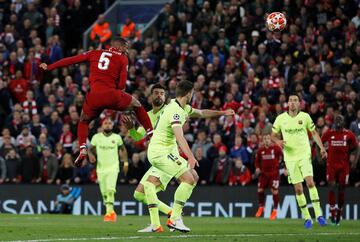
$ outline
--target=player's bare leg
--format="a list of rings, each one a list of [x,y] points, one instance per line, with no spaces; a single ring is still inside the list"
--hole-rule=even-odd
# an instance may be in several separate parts
[[[78,138],[80,149],[79,155],[78,156],[74,162],[75,166],[80,167],[82,164],[83,160],[87,157],[87,153],[86,140],[88,136],[88,128],[89,124],[92,120],[91,118],[82,111],[81,115],[80,116],[80,120],[78,124]]]
[[[257,217],[257,218],[262,216],[264,209],[264,202],[265,198],[264,193],[264,189],[262,188],[258,188],[257,192],[258,194],[258,200],[259,206],[258,204],[258,209],[255,216]]]
[[[311,200],[314,210],[316,218],[320,226],[327,226],[326,219],[323,217],[320,205],[320,201],[317,189],[316,187],[312,176],[306,176],[305,179],[309,192]]]
[[[279,190],[276,188],[272,188],[271,190],[273,198],[273,204],[274,204],[272,212],[270,216],[270,220],[275,220],[277,217],[277,211],[279,200]]]
[[[192,171],[189,170],[185,172],[178,178],[178,180],[180,184],[176,191],[174,196],[174,200],[173,211],[171,216],[168,220],[166,225],[170,228],[172,228],[181,232],[190,232],[189,228],[185,226],[181,218],[182,210],[186,202],[190,197],[195,186],[196,186],[196,182]]]
[[[328,194],[328,202],[330,206],[330,213],[331,215],[330,220],[332,225],[335,225],[336,223],[336,210],[335,206],[336,202],[336,194],[335,196],[336,185],[335,181],[328,181],[329,187],[330,185],[330,190]]]

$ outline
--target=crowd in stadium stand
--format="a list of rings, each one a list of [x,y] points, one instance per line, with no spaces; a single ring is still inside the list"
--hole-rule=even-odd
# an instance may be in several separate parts
[[[138,31],[132,40],[132,48],[129,52],[129,73],[126,90],[140,100],[150,110],[152,101],[148,98],[152,84],[159,82],[167,87],[169,99],[174,97],[176,82],[187,79],[195,83],[195,92],[191,105],[196,108],[221,109],[232,108],[237,116],[203,121],[193,119],[185,124],[184,133],[200,165],[197,169],[200,177],[199,184],[245,185],[256,182],[254,171],[254,156],[261,142],[261,134],[271,131],[271,124],[276,116],[287,109],[287,96],[292,90],[300,94],[302,110],[309,112],[321,134],[332,126],[335,114],[344,114],[347,127],[360,138],[360,43],[357,39],[360,34],[360,10],[357,1],[347,0],[331,1],[296,1],[234,0],[221,2],[215,1],[178,0],[171,4],[166,4],[154,25],[152,37],[145,37],[140,41]],[[88,1],[43,1],[39,4],[13,0],[0,2],[0,128],[0,183],[82,183],[95,182],[96,178],[93,165],[87,164],[80,168],[75,168],[72,163],[78,152],[77,135],[77,124],[85,94],[88,89],[88,69],[86,63],[45,73],[39,71],[38,65],[42,62],[52,63],[64,57],[85,51],[80,47],[82,32],[96,20],[84,18],[90,11],[95,18],[100,14],[101,7],[88,8]],[[134,142],[127,134],[127,130],[119,121],[120,114],[107,110],[100,117],[112,116],[116,122],[115,132],[119,132],[125,141],[131,163],[128,174],[121,174],[118,182],[136,184],[148,167],[144,142]],[[265,14],[274,11],[286,12],[288,23],[287,29],[280,33],[267,32],[264,23]],[[315,180],[320,186],[326,185],[326,162],[320,159],[314,144],[313,157]],[[360,187],[360,162],[351,167],[350,185]],[[99,120],[91,124],[90,136],[97,132],[99,124]],[[91,48],[97,48],[100,36]],[[90,39],[96,40],[95,31]],[[281,184],[287,184],[285,176]],[[90,6],[98,1],[89,1]],[[101,15],[98,20],[105,22]]]

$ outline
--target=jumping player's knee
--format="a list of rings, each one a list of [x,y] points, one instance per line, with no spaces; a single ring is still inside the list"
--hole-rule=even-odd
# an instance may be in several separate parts
[[[86,114],[83,112],[82,112],[80,116],[80,121],[83,122],[90,123],[91,122],[91,118]]]
[[[131,106],[131,107],[136,108],[141,107],[141,104],[136,98],[132,97]]]

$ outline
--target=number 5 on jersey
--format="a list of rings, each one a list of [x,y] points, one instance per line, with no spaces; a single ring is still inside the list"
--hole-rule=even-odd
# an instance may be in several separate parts
[[[112,53],[104,52],[103,52],[100,57],[98,63],[98,68],[101,70],[107,70],[109,66],[110,62],[110,60],[111,59],[107,58],[112,56]]]

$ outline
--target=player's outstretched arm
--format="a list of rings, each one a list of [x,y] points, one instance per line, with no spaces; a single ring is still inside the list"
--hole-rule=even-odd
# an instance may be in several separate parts
[[[173,126],[172,128],[176,138],[176,140],[181,149],[185,154],[188,158],[188,161],[191,167],[192,168],[194,168],[196,166],[194,165],[199,166],[198,162],[195,158],[184,136],[182,127],[180,126]]]
[[[40,64],[39,67],[44,70],[48,70],[51,71],[51,70],[66,66],[82,62],[87,61],[89,57],[89,52],[87,52],[78,55],[66,58],[64,58],[50,65],[43,63]]]
[[[129,131],[129,135],[136,141],[138,141],[142,139],[146,136],[146,132],[145,129],[141,126],[137,129],[135,129],[134,121],[133,120],[130,116],[126,115],[123,115],[121,119],[122,122]]]
[[[327,158],[327,153],[324,147],[323,142],[322,142],[320,137],[317,131],[315,129],[311,132],[313,136],[313,138],[314,140],[320,149],[320,153],[322,158],[325,159]]]
[[[226,116],[230,116],[235,115],[235,114],[234,110],[230,109],[222,111],[213,110],[205,109],[193,109],[192,113],[190,115],[191,118],[208,118],[219,117],[224,115]]]

